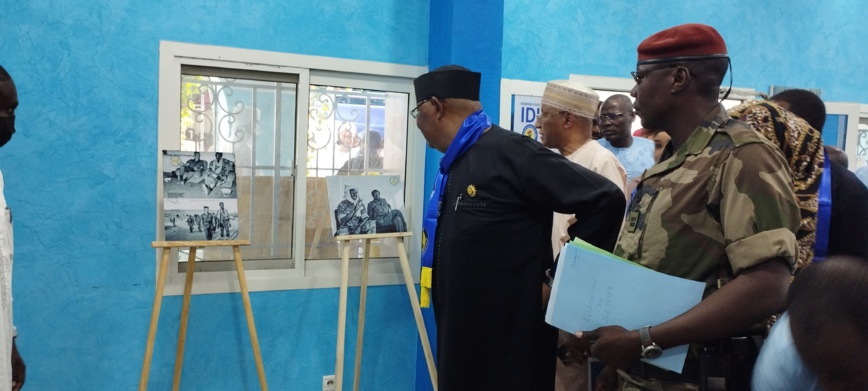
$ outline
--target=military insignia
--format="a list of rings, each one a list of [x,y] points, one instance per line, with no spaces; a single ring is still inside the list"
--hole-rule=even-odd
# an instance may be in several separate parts
[[[399,177],[395,176],[392,176],[390,179],[390,184],[394,186],[399,184]]]
[[[639,217],[640,213],[637,211],[633,211],[629,213],[627,223],[628,232],[632,233],[636,230]]]
[[[425,253],[427,249],[428,243],[428,236],[427,231],[423,229],[422,234],[422,244],[421,242],[422,248],[422,253]]]
[[[472,184],[470,184],[467,188],[467,194],[471,197],[476,197],[477,193],[476,187]]]
[[[522,132],[524,136],[536,140],[538,139],[538,131],[533,125],[527,124],[524,128]]]
[[[182,163],[181,158],[177,156],[173,156],[171,159],[171,164],[175,166],[180,166]]]

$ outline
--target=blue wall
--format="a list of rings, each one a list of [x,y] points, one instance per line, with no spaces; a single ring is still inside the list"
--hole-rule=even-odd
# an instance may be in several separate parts
[[[629,78],[629,72],[635,69],[636,55],[635,48],[644,38],[657,31],[683,23],[705,23],[716,27],[726,41],[734,68],[734,85],[768,92],[770,84],[822,89],[824,100],[868,103],[868,79],[858,73],[868,67],[868,36],[864,28],[864,20],[868,13],[868,3],[860,0],[842,0],[827,2],[811,0],[794,0],[783,2],[744,0],[679,1],[669,0],[640,2],[619,0],[552,0],[544,2],[529,0],[504,0],[503,78],[538,81],[567,78],[570,73]]]
[[[51,1],[30,1],[3,5],[0,20],[0,63],[14,76],[20,94],[16,137],[0,151],[0,168],[5,176],[7,201],[15,213],[16,257],[14,271],[15,317],[21,335],[17,341],[28,366],[27,390],[106,390],[135,389],[139,379],[155,284],[154,250],[149,247],[155,232],[158,41],[165,40],[416,65],[427,64],[428,0],[340,1],[323,2],[260,0]],[[319,390],[322,375],[334,373],[338,289],[251,293],[267,378],[272,390]],[[239,295],[201,295],[193,297],[182,388],[216,390],[259,389]],[[368,304],[363,389],[408,390],[415,384],[415,327],[404,286],[371,288]],[[181,298],[165,299],[150,378],[150,390],[170,388]],[[349,363],[346,382],[351,382],[354,335],[347,335]],[[356,324],[353,312],[347,323]]]

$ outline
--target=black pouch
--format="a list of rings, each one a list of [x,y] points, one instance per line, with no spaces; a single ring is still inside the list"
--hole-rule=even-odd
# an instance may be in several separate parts
[[[758,345],[754,336],[738,336],[724,339],[706,344],[700,357],[700,391],[733,391],[750,390],[752,372],[759,350]]]
[[[700,356],[700,382],[699,387],[700,391],[725,391],[729,390],[728,385],[731,374],[729,347],[729,341],[725,339],[706,344]]]

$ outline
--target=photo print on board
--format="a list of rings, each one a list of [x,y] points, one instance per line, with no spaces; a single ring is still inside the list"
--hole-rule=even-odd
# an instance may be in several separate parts
[[[332,229],[336,236],[397,232],[407,232],[407,225],[404,215],[404,205],[403,186],[399,176],[387,176],[372,175],[368,176],[337,176],[327,177],[329,201],[330,208],[333,212]]]
[[[238,239],[238,210],[234,155],[230,153],[182,151],[163,151],[162,159],[163,175],[163,208],[165,241],[222,240]]]

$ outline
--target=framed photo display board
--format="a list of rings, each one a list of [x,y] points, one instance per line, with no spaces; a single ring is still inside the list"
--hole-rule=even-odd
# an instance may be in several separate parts
[[[407,226],[404,215],[404,203],[403,186],[399,176],[375,175],[366,176],[335,176],[327,177],[328,192],[330,209],[333,213],[332,223],[332,231],[336,236],[379,233],[396,232],[407,232]]]
[[[164,151],[162,155],[164,206],[163,210],[165,234],[165,241],[229,240],[238,238],[238,207],[234,157],[233,153],[180,151]]]

